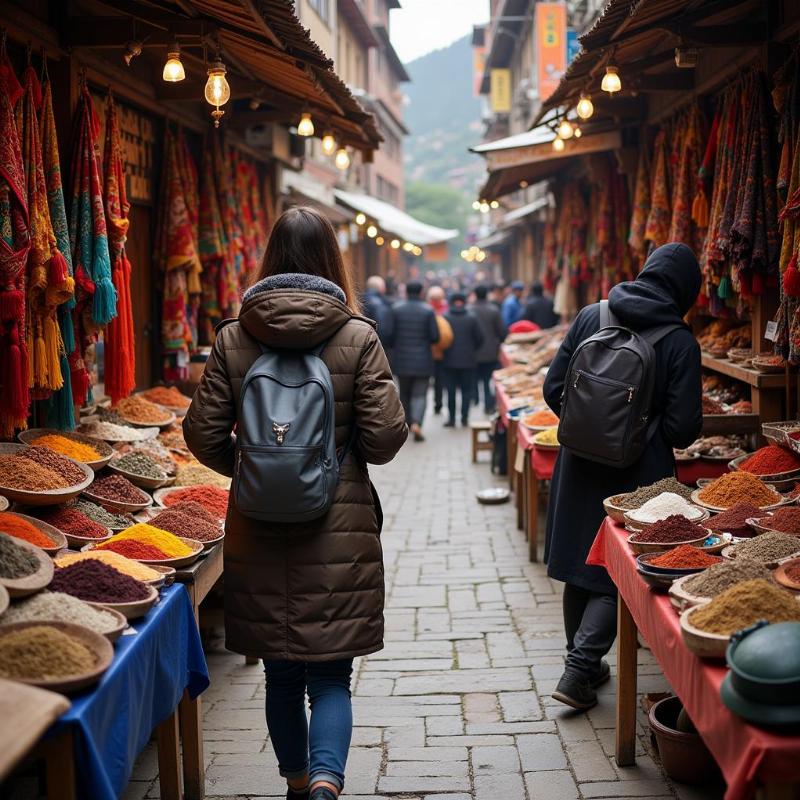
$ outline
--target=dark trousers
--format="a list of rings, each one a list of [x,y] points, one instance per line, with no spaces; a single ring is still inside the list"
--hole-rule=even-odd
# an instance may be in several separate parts
[[[434,361],[434,409],[436,414],[440,413],[443,407],[443,400],[445,385],[444,372],[444,368],[441,361]]]
[[[567,643],[566,670],[574,672],[589,680],[593,679],[599,673],[601,659],[608,653],[614,642],[617,629],[617,596],[592,592],[568,583],[564,585],[563,600],[563,612]]]
[[[475,369],[463,369],[445,368],[445,379],[447,388],[449,421],[454,423],[456,419],[456,392],[459,391],[461,396],[460,402],[461,420],[464,425],[468,422],[469,412],[473,396],[475,377]]]
[[[429,377],[407,376],[398,376],[400,400],[405,411],[407,425],[417,424],[421,426],[423,422],[426,408]]]
[[[479,401],[479,394],[477,388],[482,389],[484,409],[487,414],[492,413],[495,409],[495,400],[492,383],[492,374],[498,367],[497,361],[478,363],[476,374],[477,376],[475,397],[476,403]]]

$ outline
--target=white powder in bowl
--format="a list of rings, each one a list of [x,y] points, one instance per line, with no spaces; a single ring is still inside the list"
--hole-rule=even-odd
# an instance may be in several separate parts
[[[675,514],[682,515],[693,522],[703,516],[703,510],[689,503],[676,493],[664,492],[648,501],[638,509],[627,514],[631,520],[646,523],[653,523]]]

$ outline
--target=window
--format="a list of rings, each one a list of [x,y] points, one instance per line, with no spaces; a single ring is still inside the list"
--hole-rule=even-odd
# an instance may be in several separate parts
[[[308,0],[309,5],[326,24],[330,24],[330,0]]]

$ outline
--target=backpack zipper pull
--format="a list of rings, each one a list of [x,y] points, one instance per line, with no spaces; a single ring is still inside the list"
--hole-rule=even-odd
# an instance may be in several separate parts
[[[581,372],[577,370],[575,379],[573,384],[573,388],[577,389],[579,380],[581,376]]]
[[[628,401],[629,405],[632,401],[634,392],[634,387],[628,387]]]

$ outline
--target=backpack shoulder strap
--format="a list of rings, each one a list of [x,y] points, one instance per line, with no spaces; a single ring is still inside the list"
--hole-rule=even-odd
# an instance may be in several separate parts
[[[666,336],[673,331],[682,328],[683,325],[676,323],[653,327],[641,332],[639,335],[647,341],[653,347]]]
[[[611,310],[607,299],[605,299],[600,301],[600,329],[619,325],[619,322]]]

